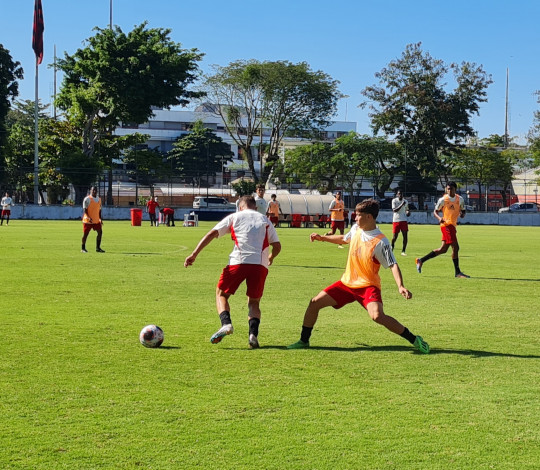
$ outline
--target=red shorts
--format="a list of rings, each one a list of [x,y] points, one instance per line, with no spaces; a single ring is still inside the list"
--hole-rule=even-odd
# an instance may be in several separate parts
[[[442,239],[445,243],[446,244],[450,244],[457,243],[457,230],[455,226],[453,225],[441,225]]]
[[[277,225],[279,221],[279,216],[275,216],[271,215],[270,217],[269,215],[269,219],[273,225]]]
[[[355,301],[359,302],[365,309],[370,302],[377,302],[382,303],[382,298],[380,289],[374,286],[370,286],[363,288],[351,288],[345,285],[341,281],[337,281],[323,290],[338,303],[333,308],[338,309],[346,305]]]
[[[408,223],[407,221],[404,221],[400,222],[393,222],[393,226],[392,231],[393,234],[398,234],[401,232],[408,232]]]
[[[331,223],[331,229],[334,233],[337,229],[338,230],[342,233],[343,233],[345,226],[345,220],[339,221],[332,220]]]
[[[1,211],[1,215],[2,217],[6,216],[10,216],[11,211],[8,209],[4,209]]]
[[[83,223],[83,233],[86,234],[90,233],[91,230],[94,230],[100,232],[102,224],[100,223],[95,224]]]
[[[263,294],[265,282],[268,273],[268,269],[262,265],[254,264],[242,264],[238,265],[229,265],[224,268],[220,277],[217,287],[227,294],[234,295],[241,283],[245,280],[247,288],[246,295],[251,298],[256,299],[261,298]]]

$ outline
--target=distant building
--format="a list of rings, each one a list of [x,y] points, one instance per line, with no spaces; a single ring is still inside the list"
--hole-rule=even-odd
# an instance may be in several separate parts
[[[152,118],[144,124],[138,124],[122,123],[115,131],[116,135],[127,135],[137,132],[150,135],[149,140],[144,144],[148,148],[156,148],[162,152],[167,152],[171,150],[175,141],[181,136],[189,133],[195,121],[201,120],[207,128],[211,129],[227,143],[231,146],[231,150],[234,154],[233,161],[227,166],[241,169],[229,175],[233,179],[244,175],[243,167],[247,171],[247,165],[242,158],[237,145],[227,133],[223,121],[211,112],[211,105],[207,104],[198,107],[193,111],[184,111],[156,109]],[[319,138],[326,141],[332,142],[336,139],[352,131],[356,132],[356,122],[334,121],[322,131]],[[282,140],[282,150],[300,145],[308,144],[312,141],[308,139],[286,137]],[[260,157],[258,150],[259,139],[254,143],[253,152],[255,167],[256,171],[260,171]],[[262,135],[263,142],[268,142],[271,130],[263,128]]]

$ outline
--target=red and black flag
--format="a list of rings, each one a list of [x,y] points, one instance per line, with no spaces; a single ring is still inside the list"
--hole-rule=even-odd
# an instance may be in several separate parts
[[[34,51],[36,56],[36,60],[38,65],[42,63],[43,57],[43,38],[44,24],[43,15],[42,4],[41,0],[35,0],[33,30],[32,47]]]

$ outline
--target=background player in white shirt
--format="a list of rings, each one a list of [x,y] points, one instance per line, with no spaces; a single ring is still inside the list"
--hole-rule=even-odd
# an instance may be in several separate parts
[[[259,348],[258,333],[261,315],[260,303],[264,290],[265,280],[268,272],[268,268],[281,250],[281,245],[275,229],[266,216],[257,212],[254,196],[242,196],[239,200],[239,211],[229,215],[221,221],[201,239],[194,251],[185,259],[184,267],[191,266],[200,252],[214,239],[229,234],[235,242],[234,248],[229,257],[229,263],[223,270],[216,289],[216,304],[222,327],[210,338],[213,344],[219,343],[225,336],[233,333],[233,327],[230,315],[229,297],[234,294],[242,282],[246,281],[248,301],[249,342],[250,348]]]
[[[402,233],[403,241],[402,251],[401,255],[406,257],[406,249],[408,241],[408,225],[407,218],[410,214],[407,200],[404,198],[401,190],[396,190],[396,197],[392,200],[393,220],[393,236],[391,243],[392,250],[394,250],[394,246],[400,232]]]
[[[11,211],[11,206],[13,206],[14,205],[12,199],[9,194],[7,191],[1,201],[2,210],[1,208],[1,214],[0,225],[3,225],[4,218],[6,218],[6,225],[10,224],[9,223]]]
[[[265,190],[265,186],[261,184],[259,184],[256,188],[256,194],[254,200],[255,198],[256,208],[257,212],[262,213],[260,214],[266,215],[267,211],[267,202],[264,198]]]

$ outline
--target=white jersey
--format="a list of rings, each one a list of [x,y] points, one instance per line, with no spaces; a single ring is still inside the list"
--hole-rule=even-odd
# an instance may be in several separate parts
[[[440,211],[444,205],[444,196],[438,200],[438,201],[435,207],[435,211]],[[459,197],[460,207],[461,210],[464,210],[464,199],[461,197]],[[453,198],[449,196],[448,197],[450,202],[456,202],[458,195],[456,194]]]
[[[396,197],[392,201],[392,209],[393,211],[398,207],[404,202],[406,203],[396,212],[393,212],[393,222],[406,222],[407,220],[406,212],[409,210],[408,203],[405,199],[400,200],[400,199]]]
[[[12,198],[5,196],[7,197],[3,197],[1,201],[1,205],[3,210],[9,210],[11,206],[13,206]]]
[[[89,195],[85,197],[85,198],[83,201],[83,209],[88,209],[89,205],[90,207],[90,203],[92,200],[96,203],[99,203],[100,199],[99,196],[95,198],[93,196]]]
[[[374,257],[380,264],[384,268],[388,268],[397,263],[390,245],[388,238],[384,237],[376,246],[374,250]],[[350,241],[359,229],[362,241],[368,241],[381,234],[382,233],[379,228],[369,231],[362,231],[356,223],[351,228],[351,230],[344,236],[344,240],[351,242]]]
[[[261,213],[262,215],[266,215],[267,203],[265,199],[263,198],[261,198],[257,195],[256,194],[254,198],[257,206],[257,212]]]
[[[275,229],[266,216],[261,214],[254,210],[248,209],[231,214],[218,223],[213,229],[217,231],[220,237],[230,233],[235,243],[234,248],[229,257],[229,265],[250,264],[256,264],[268,267],[269,246],[273,243],[279,242],[279,238]]]

